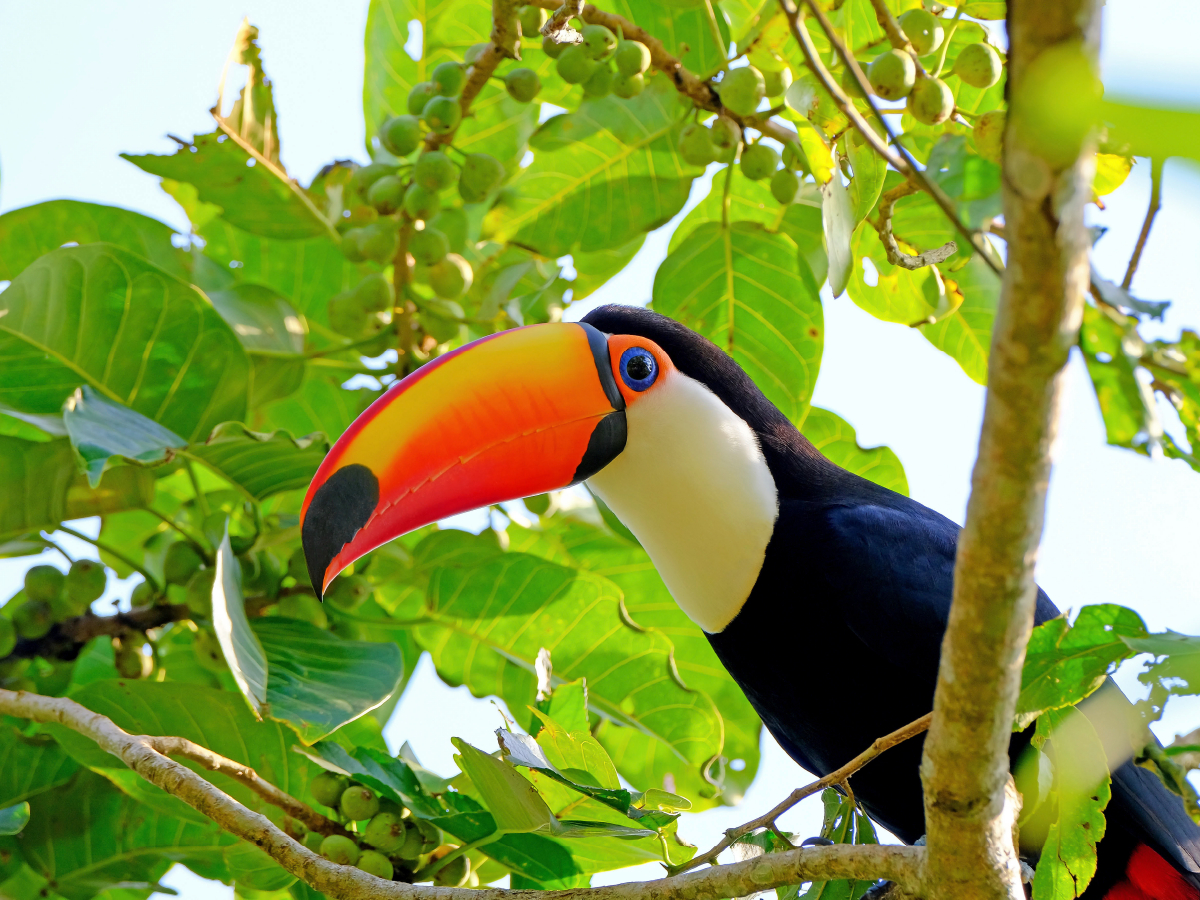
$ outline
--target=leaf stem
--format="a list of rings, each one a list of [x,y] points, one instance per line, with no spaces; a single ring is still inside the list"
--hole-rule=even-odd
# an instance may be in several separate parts
[[[212,565],[212,550],[207,543],[192,535],[173,520],[161,512],[151,507],[144,507],[145,511],[158,518],[181,535],[200,555],[204,560],[206,565]]]
[[[722,227],[726,230],[730,228],[729,216],[729,212],[731,200],[731,184],[734,167],[732,163],[726,166],[726,174],[723,192],[722,203]]]
[[[414,880],[432,879],[434,875],[451,862],[470,851],[494,842],[505,836],[509,832],[498,830],[488,835],[471,842],[461,845],[416,873],[414,873]]]
[[[119,551],[107,544],[92,538],[64,524],[60,524],[56,529],[93,545],[99,550],[122,562],[135,571],[141,574],[154,590],[156,594],[163,594],[163,589],[157,580],[143,567]]]
[[[1163,169],[1163,159],[1157,157],[1151,160],[1151,194],[1149,204],[1138,239],[1128,265],[1126,273],[1122,282],[1122,288],[1128,292],[1131,285],[1153,225],[1156,216],[1161,207],[1161,193]]]
[[[935,70],[932,74],[933,77],[939,77],[944,67],[949,46],[959,26],[961,18],[964,12],[965,4],[960,0],[957,10],[949,30],[946,34],[940,52]]]
[[[207,520],[211,512],[209,508],[205,494],[201,489],[193,465],[191,458],[185,460],[185,465],[195,496],[198,508],[204,521]]]
[[[74,562],[73,558],[57,543],[47,536],[44,531],[39,534],[40,539],[50,548],[56,551],[64,557],[69,565]]]

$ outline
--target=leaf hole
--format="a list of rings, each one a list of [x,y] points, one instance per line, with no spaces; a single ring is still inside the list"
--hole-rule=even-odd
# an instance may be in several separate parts
[[[733,771],[737,771],[739,772],[745,770],[746,766],[746,760],[739,758],[731,761],[730,763],[730,767]]]
[[[256,160],[252,157],[246,161],[246,167],[254,167],[256,164]]]
[[[1097,362],[1104,364],[1112,363],[1112,355],[1103,351],[1099,351],[1095,357]]]
[[[229,267],[233,269],[241,268],[245,265],[242,261],[236,260],[231,260],[229,263]]]
[[[871,287],[877,287],[879,280],[879,274],[872,260],[868,257],[863,257],[862,262],[864,282]]]
[[[419,61],[423,55],[423,28],[422,24],[419,20],[413,19],[408,22],[408,38],[403,47],[406,53],[415,61]]]

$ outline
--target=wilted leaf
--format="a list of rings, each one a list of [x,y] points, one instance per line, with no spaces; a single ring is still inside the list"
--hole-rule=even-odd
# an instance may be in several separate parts
[[[804,434],[822,454],[841,467],[901,494],[908,495],[908,485],[903,466],[894,452],[885,446],[864,449],[858,444],[854,429],[844,420],[832,412],[816,407],[811,407],[801,429]]]
[[[825,246],[828,258],[828,276],[831,293],[836,299],[845,291],[853,265],[850,246],[851,240],[857,221],[850,197],[841,180],[840,171],[836,171],[833,178],[821,186],[822,200],[822,216],[825,238]]]

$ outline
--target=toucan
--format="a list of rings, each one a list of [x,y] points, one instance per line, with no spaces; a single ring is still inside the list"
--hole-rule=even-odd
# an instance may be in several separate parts
[[[403,533],[454,514],[585,482],[643,545],[675,601],[704,634],[780,746],[804,769],[823,776],[854,757],[877,739],[931,710],[941,645],[951,600],[958,526],[936,511],[836,466],[819,452],[721,348],[683,325],[646,309],[611,304],[592,311],[579,322],[538,324],[493,334],[438,357],[393,385],[348,428],[323,460],[305,496],[301,514],[302,546],[317,596],[355,559]],[[1200,829],[1188,818],[1181,801],[1147,770],[1118,759],[1096,875],[1084,896],[1112,900],[1200,900]],[[853,777],[854,795],[873,819],[910,844],[924,834],[922,791],[919,775],[922,741],[914,738],[883,755]],[[1060,614],[1039,589],[1035,619],[1039,624]],[[1026,732],[1013,737],[1014,757],[1030,740]]]

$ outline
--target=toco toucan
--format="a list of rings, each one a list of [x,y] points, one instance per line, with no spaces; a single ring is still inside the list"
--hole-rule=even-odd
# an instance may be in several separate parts
[[[950,608],[958,526],[923,505],[842,469],[825,458],[717,345],[664,316],[634,307],[605,306],[574,323],[539,324],[494,334],[439,357],[391,387],[349,427],[327,455],[308,490],[301,513],[303,550],[317,595],[353,560],[401,534],[452,514],[585,482],[641,542],[678,605],[698,625],[779,744],[804,769],[823,776],[854,757],[877,738],[927,713],[932,707],[942,637]],[[1112,900],[1200,900],[1200,830],[1153,774],[1126,761],[1115,769],[1097,875],[1085,895]],[[854,794],[873,818],[910,844],[924,833],[920,764],[922,741],[915,738],[884,754],[853,777]],[[780,666],[838,672],[825,683],[780,676]],[[1035,616],[1040,624],[1059,612],[1041,590]],[[1028,735],[1015,736],[1013,753],[1028,743]]]

